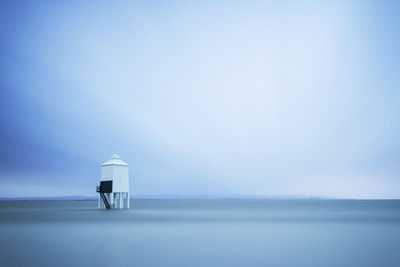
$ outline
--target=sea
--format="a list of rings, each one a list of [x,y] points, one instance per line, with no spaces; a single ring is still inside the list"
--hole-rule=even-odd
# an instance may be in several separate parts
[[[150,266],[257,266],[334,267],[377,266],[381,267],[400,266],[400,200],[347,200],[325,199],[294,199],[288,200],[254,199],[132,199],[130,210],[97,210],[97,201],[0,201],[0,266]]]

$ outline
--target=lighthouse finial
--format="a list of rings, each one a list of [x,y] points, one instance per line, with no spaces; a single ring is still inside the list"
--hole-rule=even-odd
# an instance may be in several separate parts
[[[114,153],[112,156],[112,159],[120,159],[119,155],[118,155]]]

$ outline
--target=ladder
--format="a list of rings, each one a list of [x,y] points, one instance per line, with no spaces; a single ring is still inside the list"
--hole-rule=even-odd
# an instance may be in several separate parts
[[[100,195],[105,205],[106,209],[111,209],[111,207],[106,197],[102,191],[101,193],[100,186],[97,186],[96,188],[96,192],[100,193]]]
[[[105,193],[100,192],[100,195],[103,200],[103,201],[105,205],[106,209],[111,209],[111,207],[107,199],[104,194]]]

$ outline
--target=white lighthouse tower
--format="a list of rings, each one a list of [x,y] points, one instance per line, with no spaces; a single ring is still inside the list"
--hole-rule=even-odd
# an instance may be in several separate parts
[[[129,177],[128,164],[122,161],[118,155],[114,154],[111,159],[101,165],[101,175],[100,186],[97,186],[97,192],[99,193],[99,197],[98,208],[113,209],[117,208],[121,209],[125,207],[129,209]]]

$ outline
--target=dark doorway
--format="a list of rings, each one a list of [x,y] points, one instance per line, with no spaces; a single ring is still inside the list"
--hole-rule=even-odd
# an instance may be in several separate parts
[[[112,191],[112,180],[108,180],[110,181],[101,181],[100,184],[100,192],[103,193],[111,193]]]

